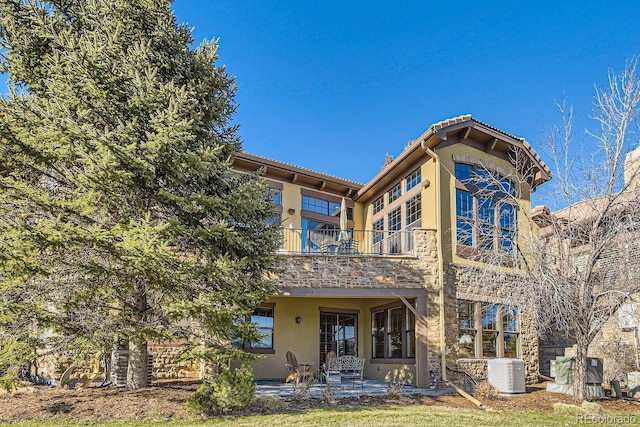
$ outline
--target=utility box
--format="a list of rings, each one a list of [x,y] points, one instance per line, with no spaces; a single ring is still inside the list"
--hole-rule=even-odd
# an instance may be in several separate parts
[[[509,394],[526,393],[525,364],[523,360],[519,359],[498,358],[496,359],[488,359],[487,363],[488,377],[488,382],[499,392]]]
[[[629,372],[627,380],[627,397],[632,398],[640,399],[640,372]]]
[[[573,385],[575,372],[575,357],[557,357],[555,364],[555,383],[563,385]],[[587,365],[586,369],[587,373],[586,378],[586,383],[590,385],[601,385],[603,381],[603,361],[599,358],[587,358]]]

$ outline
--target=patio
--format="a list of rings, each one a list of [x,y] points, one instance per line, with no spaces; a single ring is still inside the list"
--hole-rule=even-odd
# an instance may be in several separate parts
[[[322,398],[327,391],[327,385],[313,381],[310,387],[301,382],[295,389],[291,383],[286,383],[276,380],[270,381],[258,379],[256,397],[273,397],[286,400],[294,398],[299,395],[305,398]],[[388,383],[383,380],[371,379],[365,379],[362,388],[357,380],[355,384],[346,379],[341,386],[330,386],[330,394],[335,398],[340,398],[364,396],[387,395],[389,391]],[[410,384],[407,384],[402,387],[402,394],[420,394],[433,397],[442,395],[455,393],[453,389],[449,388],[442,390],[433,390],[416,387]]]

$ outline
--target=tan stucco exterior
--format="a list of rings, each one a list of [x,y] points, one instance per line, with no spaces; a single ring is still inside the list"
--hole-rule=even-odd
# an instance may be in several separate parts
[[[276,279],[277,291],[267,302],[273,306],[273,349],[261,350],[262,356],[252,364],[257,379],[284,379],[288,374],[285,356],[287,351],[294,352],[299,363],[312,363],[317,370],[324,361],[320,360],[320,311],[357,313],[357,356],[365,359],[364,377],[386,379],[394,377],[425,387],[441,385],[446,376],[445,366],[482,371],[485,361],[469,359],[458,362],[458,295],[473,278],[466,277],[459,267],[469,262],[455,252],[456,218],[454,171],[456,159],[465,158],[505,171],[517,173],[508,156],[511,149],[523,150],[536,174],[521,192],[525,208],[529,207],[530,186],[536,186],[551,178],[549,170],[525,141],[465,115],[434,124],[365,185],[257,156],[243,153],[234,161],[234,168],[241,172],[266,168],[266,179],[282,187],[282,224],[286,241],[280,255],[282,272]],[[361,243],[357,250],[346,253],[329,252],[300,253],[301,245],[293,241],[300,232],[303,217],[313,217],[314,213],[302,212],[302,193],[335,202],[345,198],[354,212],[350,226],[353,238]],[[394,302],[402,307],[413,304],[415,312],[414,338],[415,358],[372,358],[372,308]],[[404,216],[407,209],[405,202],[421,194],[421,222],[411,229],[412,247],[405,253],[375,253],[371,250],[373,222],[384,217],[386,233],[388,212],[401,207]],[[527,364],[529,381],[538,374],[536,330],[528,324],[521,331],[521,353]],[[407,191],[403,187],[399,198],[376,214],[372,213],[372,203],[412,173],[417,167],[420,171],[420,184]]]

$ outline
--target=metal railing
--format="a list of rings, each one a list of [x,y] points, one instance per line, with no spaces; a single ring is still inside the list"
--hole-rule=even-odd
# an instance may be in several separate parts
[[[342,231],[338,229],[299,229],[289,228],[282,228],[283,236],[283,244],[280,253],[332,255],[402,255],[413,254],[414,244],[412,231],[383,231],[361,230],[350,230]]]

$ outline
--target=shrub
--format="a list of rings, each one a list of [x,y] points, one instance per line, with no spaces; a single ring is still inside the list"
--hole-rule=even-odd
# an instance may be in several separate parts
[[[500,399],[500,395],[498,391],[487,381],[481,381],[473,387],[473,395],[477,398],[491,400],[496,400]]]
[[[187,400],[187,406],[188,410],[198,413],[211,413],[218,414],[230,412],[236,410],[243,410],[247,408],[255,395],[256,390],[256,386],[253,381],[253,370],[249,365],[243,364],[240,368],[233,370],[223,364],[219,366],[217,377],[212,380],[204,382],[198,389],[193,397]]]

